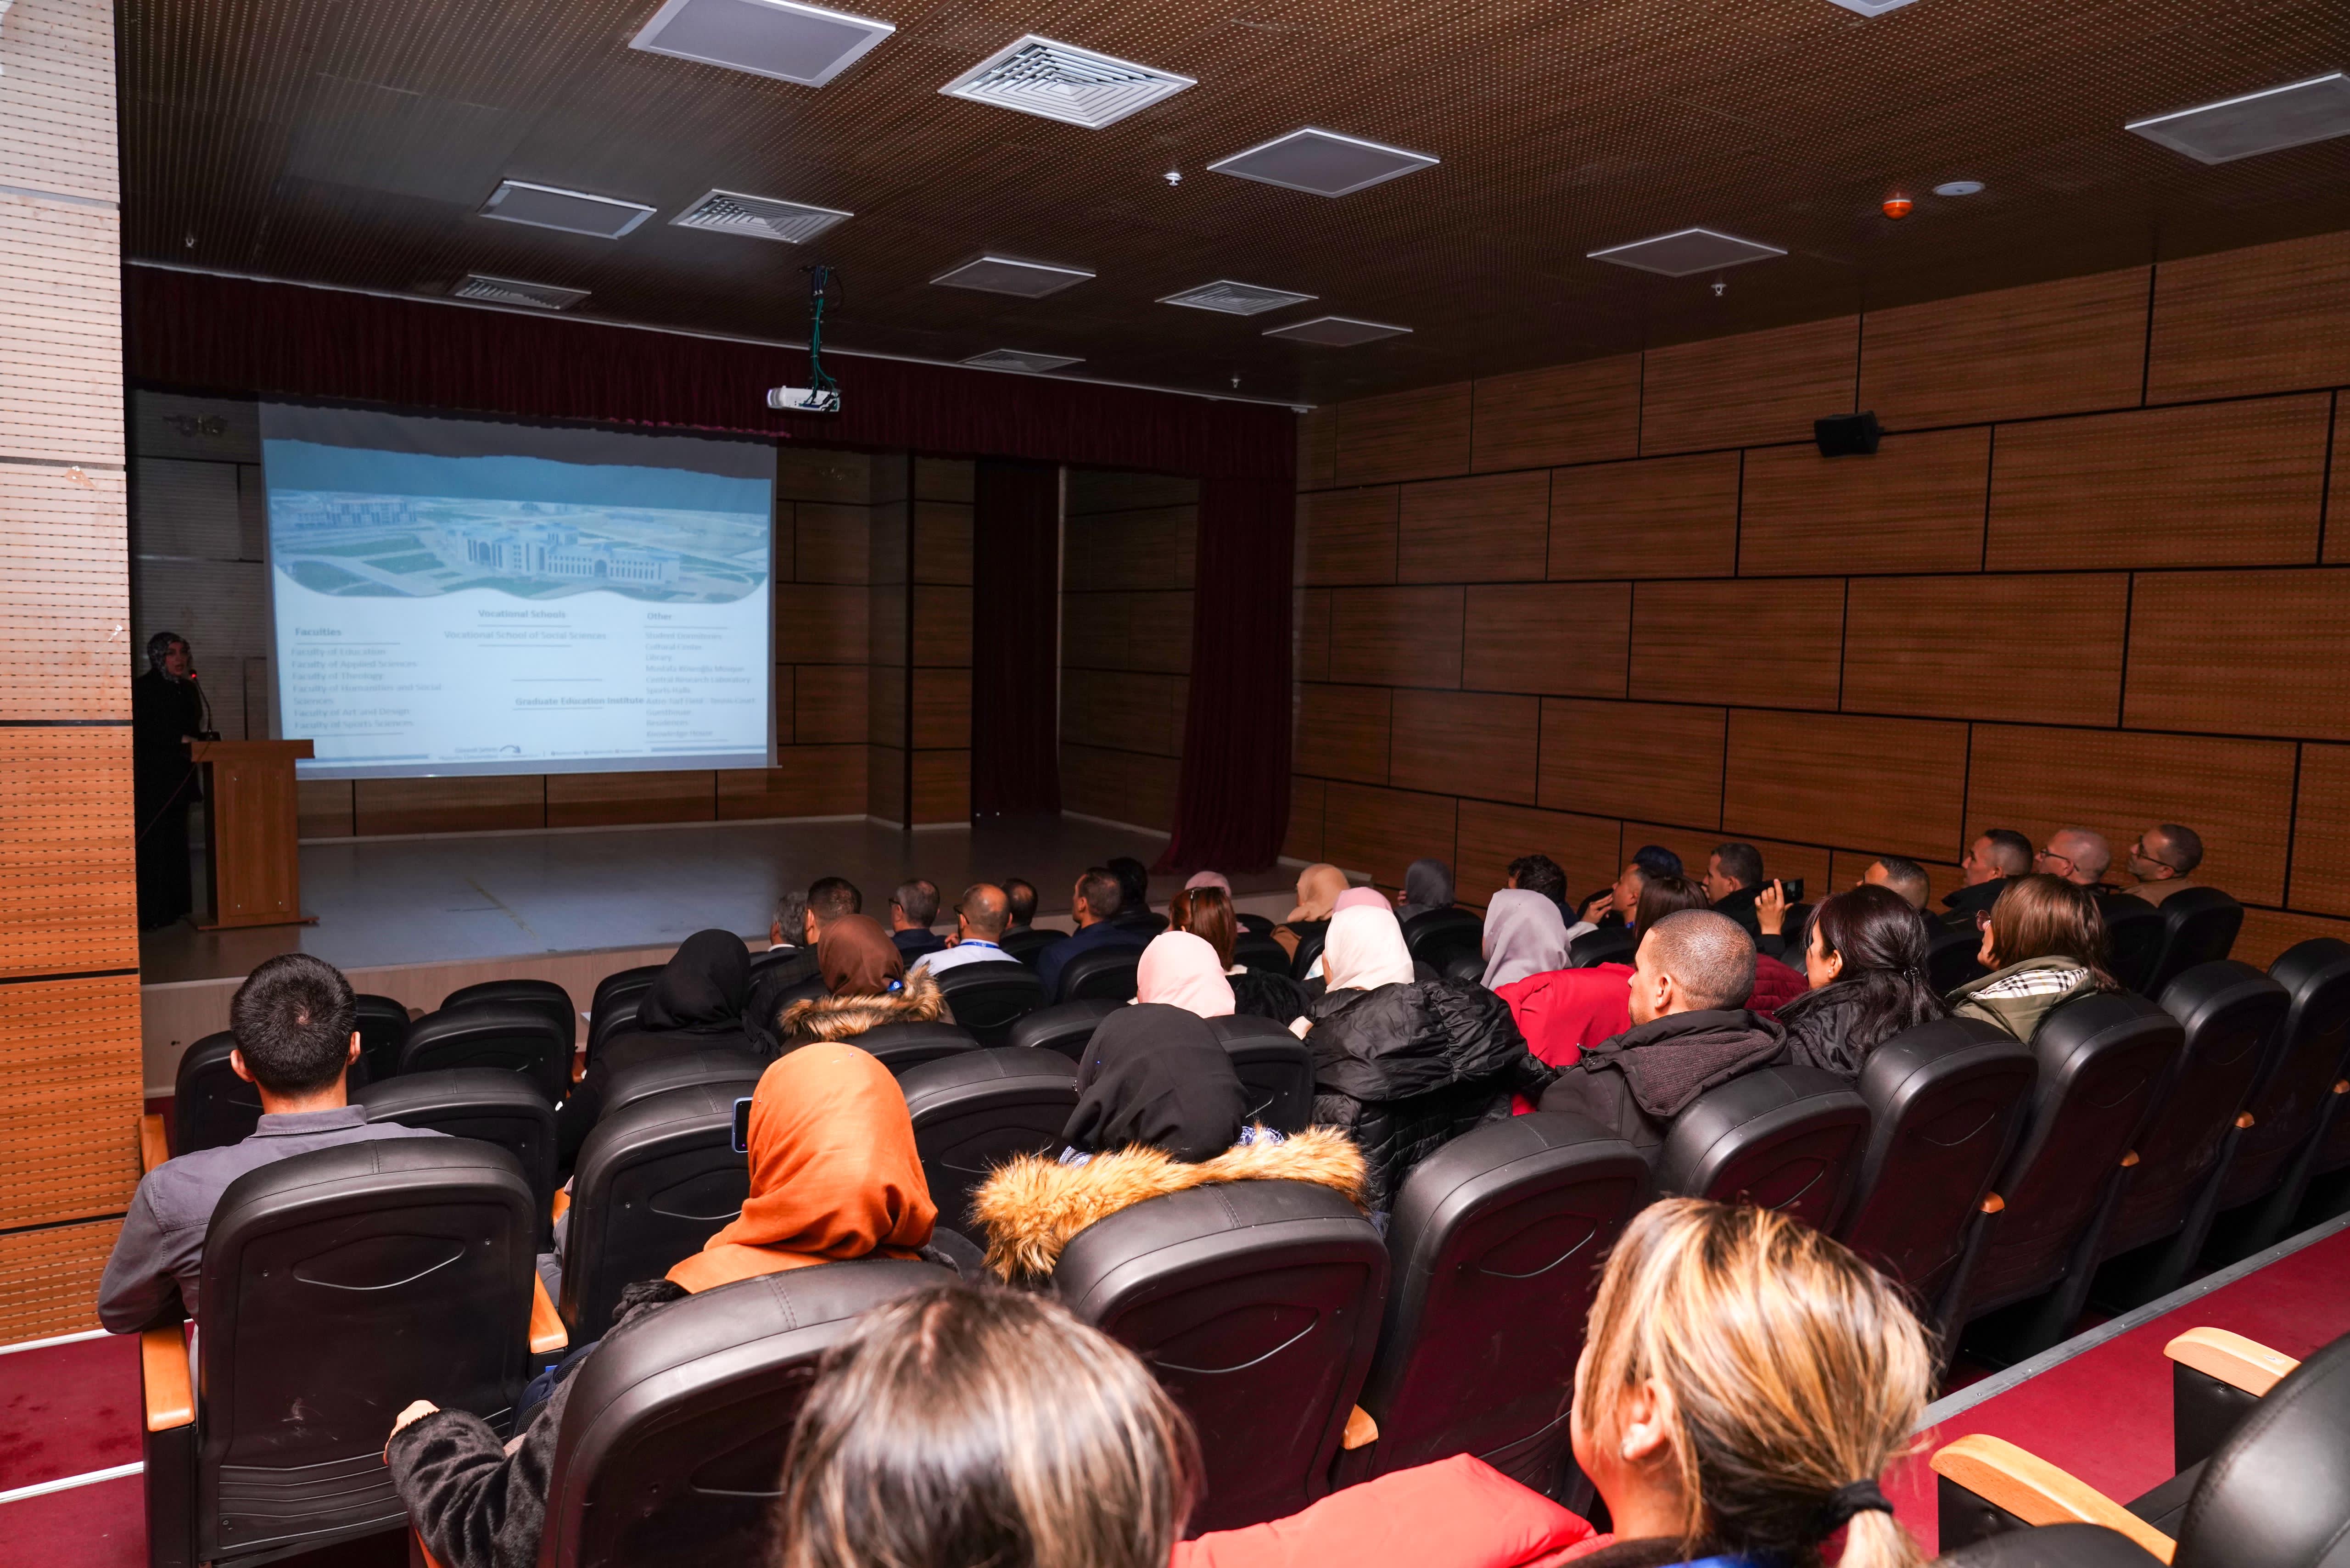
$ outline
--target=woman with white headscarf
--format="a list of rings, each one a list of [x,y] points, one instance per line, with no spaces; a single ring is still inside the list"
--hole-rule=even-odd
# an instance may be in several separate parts
[[[1557,904],[1542,894],[1528,890],[1504,889],[1493,893],[1485,916],[1482,948],[1487,961],[1481,983],[1494,990],[1529,976],[1567,967],[1567,933]]]
[[[1212,945],[1198,935],[1171,929],[1150,940],[1139,961],[1137,1004],[1169,1004],[1204,1018],[1230,1016],[1235,1012],[1234,992]]]

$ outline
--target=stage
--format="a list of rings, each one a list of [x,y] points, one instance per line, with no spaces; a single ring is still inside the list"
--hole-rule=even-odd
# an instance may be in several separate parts
[[[292,950],[311,952],[345,970],[358,990],[392,996],[413,1009],[430,1010],[456,987],[498,977],[544,978],[563,984],[583,1009],[599,979],[615,971],[663,961],[686,934],[713,926],[732,929],[764,949],[777,895],[827,875],[846,876],[863,892],[865,912],[885,920],[890,890],[911,877],[927,877],[941,888],[941,931],[951,930],[953,900],[970,882],[1022,876],[1039,888],[1039,924],[1066,928],[1075,878],[1087,867],[1123,854],[1150,864],[1165,847],[1165,836],[1097,819],[1067,815],[906,830],[861,817],[306,841],[300,848],[304,909],[317,923],[203,932],[186,922],[141,934],[142,1032],[147,1094],[169,1094],[179,1054],[188,1043],[226,1026],[227,1001],[243,977],[264,959]],[[1278,918],[1290,908],[1295,866],[1231,878],[1244,908]],[[1151,901],[1161,909],[1182,878],[1154,877]]]

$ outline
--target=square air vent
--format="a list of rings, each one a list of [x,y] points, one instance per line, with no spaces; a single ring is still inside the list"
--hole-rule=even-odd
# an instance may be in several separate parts
[[[942,94],[1094,129],[1101,129],[1196,84],[1195,79],[1029,34],[940,88]]]
[[[789,0],[667,0],[631,41],[630,47],[808,86],[823,86],[879,44],[896,30],[893,24]]]
[[[501,183],[480,209],[481,215],[494,219],[615,240],[631,232],[655,212],[650,206],[550,187],[509,180]]]
[[[1785,254],[1783,249],[1697,227],[1588,253],[1590,258],[1676,277]]]
[[[1042,297],[1079,283],[1091,280],[1096,275],[1088,270],[1028,262],[987,254],[931,278],[931,284],[1034,298]]]
[[[1246,317],[1315,299],[1315,296],[1270,288],[1228,280],[1220,280],[1160,298],[1161,303]]]
[[[965,358],[962,363],[972,367],[1000,370],[1042,373],[1084,362],[1080,357],[1069,357],[1006,348],[1000,348]]]
[[[450,293],[452,297],[491,302],[552,310],[563,310],[588,297],[590,291],[475,274],[470,274]]]
[[[1438,163],[1437,158],[1308,126],[1207,165],[1211,171],[1329,197],[1343,196]]]
[[[1350,347],[1389,337],[1409,333],[1411,328],[1333,316],[1327,316],[1265,330],[1264,335],[1318,346]]]
[[[2334,73],[2129,123],[2125,129],[2209,165],[2350,134],[2350,78]]]
[[[713,190],[671,221],[672,224],[799,244],[812,239],[854,214],[804,203]]]

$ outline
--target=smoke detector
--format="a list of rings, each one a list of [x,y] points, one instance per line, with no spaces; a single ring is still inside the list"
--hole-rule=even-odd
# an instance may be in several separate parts
[[[1588,253],[1586,257],[1676,277],[1787,254],[1783,249],[1698,227],[1691,228]]]
[[[1093,129],[1102,129],[1196,84],[1196,80],[1030,33],[940,88],[941,94]]]
[[[1034,298],[1038,298],[1096,277],[1091,270],[1029,262],[988,254],[932,278],[931,284]]]
[[[1327,316],[1265,330],[1263,335],[1324,347],[1350,347],[1393,336],[1409,334],[1411,328],[1334,316]]]
[[[1211,171],[1328,197],[1344,196],[1398,177],[1433,166],[1440,161],[1431,156],[1308,126],[1208,164]]]
[[[849,213],[777,199],[712,190],[671,221],[671,224],[793,244],[806,243],[853,215]]]
[[[968,358],[961,362],[968,366],[988,369],[1035,373],[1044,373],[1083,362],[1082,358],[1063,356],[1008,348],[998,348]]]
[[[504,278],[475,273],[470,274],[450,292],[451,297],[561,311],[588,297],[591,291]]]
[[[2132,122],[2124,129],[2205,163],[2214,164],[2350,134],[2350,78],[2334,73]]]
[[[893,24],[792,0],[667,0],[629,43],[633,48],[807,86],[823,86],[886,39],[895,29]]]
[[[1220,280],[1162,297],[1158,302],[1245,317],[1263,313],[1314,299],[1312,295],[1271,288],[1228,280]]]
[[[483,217],[610,239],[625,236],[652,214],[655,209],[647,205],[518,181],[503,181],[479,211]]]

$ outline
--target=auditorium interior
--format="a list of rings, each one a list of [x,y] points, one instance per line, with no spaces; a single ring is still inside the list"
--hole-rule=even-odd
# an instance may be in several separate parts
[[[2322,0],[1507,0],[1408,12],[1338,0],[0,0],[0,1532],[54,1568],[2343,1568],[2350,1506],[2350,14]]]

